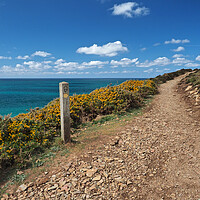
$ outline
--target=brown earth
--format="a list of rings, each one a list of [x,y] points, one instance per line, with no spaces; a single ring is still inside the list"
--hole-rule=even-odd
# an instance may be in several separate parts
[[[194,118],[200,119],[200,89],[197,88],[199,87],[198,85],[194,85],[191,83],[187,83],[187,77],[186,77],[179,82],[178,87],[178,91],[181,95],[182,93],[182,97],[187,104],[188,105],[188,109]]]
[[[186,103],[182,97],[177,91],[177,85],[183,76],[174,79],[160,86],[160,94],[156,96],[151,105],[150,109],[141,116],[136,117],[129,123],[116,133],[116,138],[106,141],[98,141],[90,146],[88,150],[68,161],[64,160],[60,163],[59,167],[55,168],[53,172],[46,173],[35,179],[30,183],[26,183],[20,186],[17,192],[13,193],[9,198],[4,194],[4,198],[11,199],[86,199],[90,200],[97,199],[116,199],[157,200],[165,199],[196,200],[200,199],[200,161],[199,157],[200,143],[200,120],[192,114],[191,106]]]

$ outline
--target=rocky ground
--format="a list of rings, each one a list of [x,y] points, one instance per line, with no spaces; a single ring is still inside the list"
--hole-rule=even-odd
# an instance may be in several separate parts
[[[178,87],[178,92],[181,93],[184,100],[189,106],[190,112],[192,113],[193,117],[198,118],[200,119],[200,90],[199,85],[193,85],[192,83],[188,83],[188,77],[186,77],[179,82]],[[193,73],[195,74],[194,71]]]
[[[123,131],[116,133],[116,137],[111,140],[101,144],[91,145],[90,150],[68,161],[62,161],[59,166],[50,172],[46,172],[32,182],[21,185],[16,192],[9,196],[4,195],[4,199],[65,199],[85,199],[90,200],[99,199],[125,199],[158,200],[164,199],[196,200],[200,199],[200,161],[199,157],[200,143],[200,120],[193,116],[191,108],[177,91],[177,85],[182,77],[179,77],[174,80],[168,82],[160,86],[160,94],[156,96],[150,109],[141,116],[136,117],[125,127]]]

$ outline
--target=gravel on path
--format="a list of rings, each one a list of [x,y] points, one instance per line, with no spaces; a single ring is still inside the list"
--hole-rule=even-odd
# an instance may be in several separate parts
[[[58,169],[48,174],[46,173],[32,182],[24,184],[19,187],[18,191],[9,197],[4,196],[4,199],[64,199],[80,199],[95,200],[111,199],[162,200],[174,199],[187,200],[196,200],[200,199],[200,161],[199,157],[200,143],[200,120],[193,118],[192,113],[188,110],[188,106],[177,92],[176,86],[183,76],[181,76],[160,86],[160,94],[156,96],[152,103],[151,108],[141,116],[137,116],[125,127],[123,131],[116,133],[116,137],[99,148],[91,148],[91,152],[86,152],[75,158],[69,163],[62,163]]]

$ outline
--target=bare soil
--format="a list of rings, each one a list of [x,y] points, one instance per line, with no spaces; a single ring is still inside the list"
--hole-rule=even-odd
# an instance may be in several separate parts
[[[185,101],[181,94],[177,92],[177,85],[184,76],[180,76],[173,80],[161,85],[159,89],[160,93],[154,99],[150,107],[143,115],[136,117],[115,133],[116,137],[107,140],[99,138],[99,140],[92,142],[85,151],[76,155],[69,160],[63,159],[60,164],[53,171],[33,179],[32,183],[27,183],[21,187],[9,197],[3,196],[8,199],[103,199],[113,199],[162,200],[174,199],[187,200],[196,200],[200,199],[200,159],[199,155],[200,147],[200,119],[195,117],[192,112],[192,106]]]

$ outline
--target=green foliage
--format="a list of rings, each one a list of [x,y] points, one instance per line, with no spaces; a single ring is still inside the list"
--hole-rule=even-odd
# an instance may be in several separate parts
[[[161,84],[164,83],[169,80],[173,80],[174,78],[184,74],[188,72],[190,72],[193,70],[191,69],[183,69],[176,71],[177,72],[166,73],[162,75],[160,75],[154,78],[149,79],[152,80],[157,84]]]
[[[35,167],[43,165],[45,161],[38,159],[34,160],[35,155],[40,154],[44,151],[44,149],[49,147],[54,140],[55,136],[60,135],[60,106],[59,99],[55,99],[42,109],[31,109],[30,113],[22,114],[10,119],[10,116],[0,117],[0,168],[4,168],[15,164],[20,168],[24,168],[32,164]],[[75,95],[70,97],[70,105],[71,127],[75,128],[85,122],[94,120],[98,115],[105,116],[114,113],[122,113],[134,108],[140,108],[144,103],[144,99],[149,95],[157,94],[157,88],[155,83],[151,80],[140,81],[136,80],[129,80],[117,86],[101,88],[93,91],[89,94]],[[111,118],[108,116],[103,118],[97,123],[103,123]],[[52,151],[56,152],[59,151],[59,145],[52,147]],[[60,144],[60,141],[56,142]]]
[[[200,86],[200,70],[195,70],[195,72],[190,74],[187,78],[186,76],[186,83],[193,83],[191,84],[195,86],[198,85]]]
[[[10,182],[11,180],[11,184],[17,183],[20,184],[25,180],[26,176],[24,173],[22,174],[15,174],[12,178],[11,176]]]
[[[0,125],[0,167],[6,167],[11,165],[17,163],[19,168],[22,168],[28,165],[34,155],[44,150],[44,148],[48,147],[53,138],[56,133],[54,130],[49,129],[45,128],[45,124],[37,123],[33,120],[26,119],[8,118],[1,120]]]
[[[112,120],[116,118],[116,116],[112,115],[106,115],[108,116],[103,116],[101,119],[97,120],[93,120],[93,122],[91,123],[96,124],[103,124],[108,121]]]

